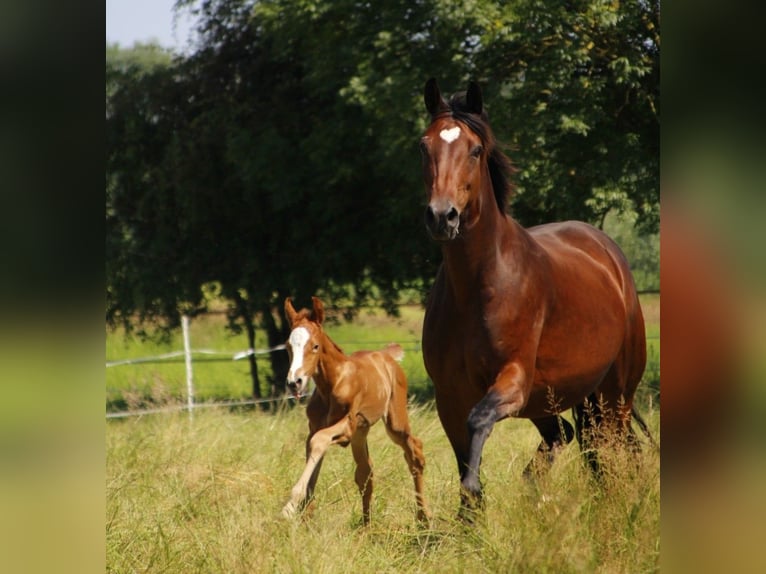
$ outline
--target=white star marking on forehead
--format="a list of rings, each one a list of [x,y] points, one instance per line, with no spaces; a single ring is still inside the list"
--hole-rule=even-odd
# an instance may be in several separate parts
[[[442,129],[439,135],[441,139],[448,143],[452,143],[454,141],[460,136],[461,132],[460,127],[456,126],[450,129]]]
[[[310,335],[307,329],[303,327],[298,327],[292,331],[288,341],[292,349],[293,356],[292,363],[290,367],[290,374],[293,375],[297,370],[301,368],[303,364],[304,346],[310,338]]]

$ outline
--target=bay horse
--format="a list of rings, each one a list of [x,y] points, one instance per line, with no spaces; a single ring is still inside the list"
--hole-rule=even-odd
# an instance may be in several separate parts
[[[438,416],[455,453],[461,482],[461,518],[470,520],[483,500],[479,473],[482,451],[495,423],[508,417],[530,418],[543,438],[524,475],[549,466],[557,450],[576,437],[592,468],[598,473],[598,463],[592,450],[583,448],[587,433],[613,429],[633,440],[631,414],[648,433],[631,403],[646,364],[645,323],[628,263],[618,246],[603,232],[585,223],[572,221],[545,224],[526,229],[507,214],[508,200],[512,187],[509,179],[515,168],[499,148],[487,119],[479,86],[471,81],[467,90],[445,101],[433,77],[425,84],[424,101],[432,121],[420,141],[427,202],[424,221],[432,238],[441,244],[443,259],[427,301],[422,334],[424,365],[434,385]],[[572,407],[576,430],[559,413]]]
[[[320,299],[312,297],[313,309],[296,311],[289,296],[284,303],[285,314],[291,326],[287,347],[291,361],[287,378],[287,388],[297,396],[305,389],[310,378],[314,379],[316,388],[307,406],[309,432],[306,444],[306,464],[302,474],[292,490],[290,499],[283,508],[282,516],[291,518],[311,501],[323,458],[329,446],[336,444],[345,447],[350,444],[356,465],[355,480],[362,497],[364,525],[370,522],[370,506],[373,490],[373,474],[368,450],[367,437],[370,427],[382,418],[388,435],[394,443],[401,447],[414,482],[418,520],[428,522],[430,515],[423,493],[423,472],[425,464],[421,441],[411,433],[407,410],[407,378],[400,365],[404,352],[398,344],[392,344],[379,351],[358,351],[347,357],[323,330],[324,308]]]

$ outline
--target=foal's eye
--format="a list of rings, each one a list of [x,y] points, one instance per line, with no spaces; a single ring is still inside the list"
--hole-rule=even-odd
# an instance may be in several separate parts
[[[481,154],[483,150],[483,146],[479,145],[477,145],[471,150],[470,155],[473,158],[478,158]]]
[[[319,345],[317,344],[316,343],[313,347],[313,352],[318,352],[319,348]]]

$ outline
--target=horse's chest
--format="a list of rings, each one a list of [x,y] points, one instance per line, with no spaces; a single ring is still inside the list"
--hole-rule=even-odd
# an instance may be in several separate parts
[[[440,309],[428,309],[424,323],[423,344],[424,358],[429,375],[437,386],[454,379],[462,381],[469,379],[482,386],[489,384],[498,368],[499,347],[503,345],[502,333],[494,331],[492,321],[488,321],[486,311],[479,307],[466,313],[453,312],[445,313]]]

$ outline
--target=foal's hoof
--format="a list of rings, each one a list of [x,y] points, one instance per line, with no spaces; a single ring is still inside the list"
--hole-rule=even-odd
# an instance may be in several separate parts
[[[290,500],[283,508],[281,512],[281,516],[285,519],[289,520],[294,518],[297,512],[297,508],[295,504]]]

